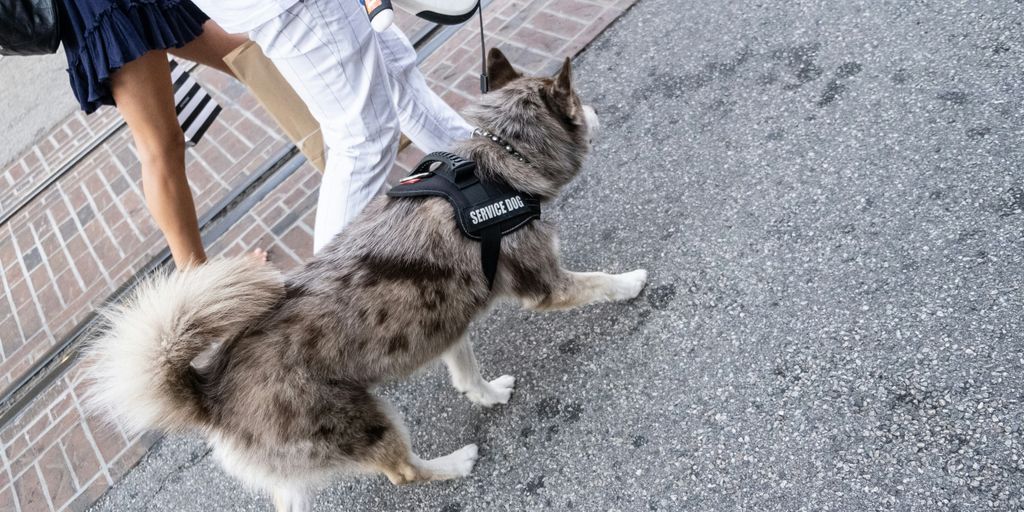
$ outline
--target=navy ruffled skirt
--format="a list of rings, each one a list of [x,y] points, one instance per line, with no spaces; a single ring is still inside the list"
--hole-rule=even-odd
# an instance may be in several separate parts
[[[209,18],[189,0],[61,0],[63,8],[62,42],[68,59],[68,71],[72,88],[83,110],[87,113],[93,112],[101,105],[114,105],[110,87],[110,76],[114,71],[151,50],[183,47],[202,33],[203,25]]]

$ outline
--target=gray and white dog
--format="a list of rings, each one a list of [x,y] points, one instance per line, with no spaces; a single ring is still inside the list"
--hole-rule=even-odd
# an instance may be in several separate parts
[[[424,461],[413,453],[402,420],[373,390],[382,381],[405,377],[439,357],[449,368],[454,387],[483,407],[508,402],[515,378],[505,375],[489,382],[482,377],[466,332],[470,322],[498,298],[512,298],[535,310],[567,309],[590,303],[635,298],[648,278],[644,269],[617,275],[571,272],[560,267],[556,226],[543,218],[502,238],[499,271],[491,290],[481,269],[479,244],[463,236],[456,225],[451,205],[442,198],[381,198],[376,199],[332,243],[300,269],[286,276],[247,257],[219,260],[144,282],[128,301],[106,313],[106,326],[85,351],[93,403],[129,430],[198,431],[207,436],[225,470],[254,487],[272,492],[279,511],[309,511],[313,493],[334,477],[354,469],[383,472],[395,484],[468,476],[478,456],[473,444],[442,457]],[[501,181],[548,202],[579,172],[598,122],[593,109],[582,104],[573,88],[569,59],[554,78],[525,77],[516,72],[502,53],[493,48],[488,58],[493,90],[464,113],[471,122],[503,138],[529,160],[522,161],[488,138],[475,138],[459,143],[451,152],[478,162],[481,178]],[[192,362],[219,340],[224,340],[198,369]]]

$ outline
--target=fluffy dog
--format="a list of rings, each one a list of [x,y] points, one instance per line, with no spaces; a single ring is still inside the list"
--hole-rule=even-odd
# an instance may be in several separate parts
[[[300,269],[285,277],[268,265],[257,265],[248,258],[225,259],[144,282],[125,304],[106,312],[106,326],[86,350],[86,363],[94,403],[130,430],[198,431],[207,436],[225,470],[250,485],[272,492],[279,511],[308,511],[314,491],[346,470],[382,471],[395,484],[468,476],[478,456],[473,444],[442,457],[424,461],[412,452],[401,418],[372,391],[380,382],[407,376],[440,356],[448,366],[454,387],[482,407],[508,402],[515,378],[505,375],[489,382],[482,378],[466,332],[471,321],[499,297],[514,298],[533,310],[559,310],[600,301],[632,299],[641,292],[648,274],[643,269],[620,275],[570,272],[560,267],[555,224],[544,218],[503,237],[497,277],[491,289],[480,267],[480,244],[463,236],[456,226],[451,205],[441,198],[380,198],[375,199],[332,243]],[[491,49],[488,61],[493,90],[465,112],[470,122],[500,136],[529,160],[524,162],[485,136],[461,142],[451,152],[477,162],[482,179],[503,181],[518,190],[550,202],[580,170],[598,122],[593,109],[583,105],[573,88],[569,59],[555,77],[523,77],[498,50]],[[219,340],[225,340],[199,369],[192,362]]]

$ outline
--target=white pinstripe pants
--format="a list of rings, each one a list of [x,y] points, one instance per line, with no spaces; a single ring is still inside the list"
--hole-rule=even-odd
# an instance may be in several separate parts
[[[302,0],[277,18],[251,31],[250,38],[260,46],[307,105],[320,124],[327,150],[326,167],[319,194],[314,237],[314,252],[318,251],[349,223],[382,188],[395,159],[399,137],[402,131],[424,152],[448,150],[452,143],[471,136],[471,127],[450,107],[429,89],[416,66],[416,54],[406,36],[394,26],[381,34],[373,31],[362,8],[356,0]]]

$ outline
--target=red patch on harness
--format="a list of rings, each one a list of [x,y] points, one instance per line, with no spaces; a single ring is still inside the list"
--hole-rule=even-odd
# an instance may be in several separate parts
[[[420,173],[408,176],[405,178],[399,181],[400,185],[412,184],[416,183],[420,181],[424,178],[429,176],[433,173],[427,172],[423,172],[425,173]]]

